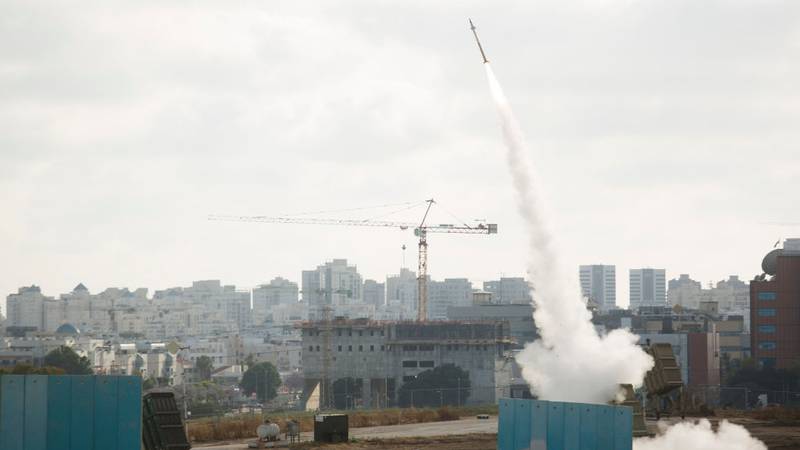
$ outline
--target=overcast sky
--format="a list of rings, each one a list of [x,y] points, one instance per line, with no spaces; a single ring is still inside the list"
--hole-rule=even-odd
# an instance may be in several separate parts
[[[416,244],[410,230],[208,222],[207,214],[277,215],[437,199],[432,222],[483,219],[500,224],[498,236],[431,236],[429,269],[434,278],[468,277],[475,282],[525,273],[524,230],[516,211],[497,120],[467,18],[473,17],[493,66],[522,123],[558,226],[564,264],[616,263],[620,303],[627,304],[627,269],[644,266],[666,268],[668,279],[686,272],[705,283],[738,273],[748,280],[759,271],[761,258],[777,239],[800,234],[799,226],[778,227],[769,222],[800,222],[800,1],[722,1],[636,0],[455,2],[401,1],[372,2],[220,1],[41,2],[5,0],[0,11],[0,294],[34,283],[53,296],[83,282],[93,293],[110,286],[159,289],[212,278],[249,288],[279,275],[299,282],[300,271],[336,257],[351,260],[365,277],[380,279],[399,270],[405,243],[407,264],[416,269]],[[340,213],[347,218],[373,217],[389,209]],[[422,211],[418,208],[386,218],[417,221]]]

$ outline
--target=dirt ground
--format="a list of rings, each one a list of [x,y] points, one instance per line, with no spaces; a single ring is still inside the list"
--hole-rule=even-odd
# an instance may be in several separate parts
[[[386,449],[403,450],[433,449],[438,450],[496,450],[496,434],[467,434],[463,435],[432,437],[410,437],[386,439],[370,439],[342,444],[330,445],[318,444],[311,442],[292,446],[291,449],[305,449],[354,450],[382,450]]]
[[[334,445],[309,442],[291,445],[289,449],[372,450],[397,449],[404,450],[430,449],[435,450],[483,450],[496,449],[496,417],[489,421],[481,421],[473,419],[425,424],[412,424],[351,429],[352,442]],[[715,428],[722,419],[745,426],[757,438],[764,442],[770,450],[800,450],[800,422],[795,419],[756,418],[733,412],[725,417],[709,417]],[[237,443],[223,443],[200,445],[206,450],[243,450],[247,446],[241,441]],[[655,422],[648,422],[653,431],[657,428]],[[680,419],[674,418],[666,421],[674,422]],[[307,434],[304,439],[311,439]]]
[[[496,449],[496,434],[469,434],[463,435],[432,437],[410,437],[387,439],[370,439],[338,445],[320,445],[312,443],[307,443],[291,448],[304,449],[357,450],[386,450],[390,449],[405,450],[429,449],[436,450],[492,450]],[[758,421],[745,419],[728,419],[729,421],[743,425],[757,438],[764,442],[770,450],[800,450],[800,426],[780,426]],[[717,422],[716,418],[711,422]]]

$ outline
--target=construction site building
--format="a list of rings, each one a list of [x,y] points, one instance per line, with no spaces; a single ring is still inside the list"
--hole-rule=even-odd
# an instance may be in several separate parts
[[[508,323],[500,321],[468,322],[383,322],[360,319],[349,320],[341,318],[329,321],[309,322],[302,324],[302,363],[305,382],[305,399],[316,395],[321,409],[332,407],[333,384],[340,379],[356,379],[360,388],[358,407],[378,408],[396,405],[397,393],[401,386],[422,372],[446,364],[453,364],[468,372],[472,392],[464,403],[491,403],[496,401],[510,381],[511,368],[507,356],[512,343],[508,336]]]

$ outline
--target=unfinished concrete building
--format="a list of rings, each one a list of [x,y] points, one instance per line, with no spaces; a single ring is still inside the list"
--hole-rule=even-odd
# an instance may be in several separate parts
[[[355,380],[344,384],[346,389],[357,389],[358,401],[347,404],[371,409],[395,405],[398,391],[404,383],[409,381],[422,372],[446,364],[453,364],[468,372],[471,391],[464,403],[490,403],[496,401],[510,382],[510,366],[507,355],[512,343],[508,336],[508,323],[503,321],[480,322],[381,322],[364,319],[347,320],[339,319],[328,322],[311,322],[302,324],[302,363],[305,381],[305,399],[316,399],[321,409],[332,408],[334,404],[334,384],[343,380]]]

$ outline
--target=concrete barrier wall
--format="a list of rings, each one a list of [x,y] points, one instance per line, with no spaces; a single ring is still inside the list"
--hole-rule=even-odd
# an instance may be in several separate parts
[[[632,450],[632,411],[631,407],[594,404],[540,401],[536,400],[503,398],[499,403],[498,450]]]
[[[0,379],[0,450],[141,450],[141,377],[131,376],[3,375]]]

